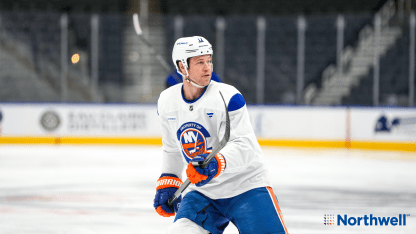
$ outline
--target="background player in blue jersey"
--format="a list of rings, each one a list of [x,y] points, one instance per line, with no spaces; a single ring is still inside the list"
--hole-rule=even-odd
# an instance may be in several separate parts
[[[174,223],[168,229],[168,234],[221,234],[231,221],[242,234],[268,234],[273,233],[288,234],[276,197],[270,184],[268,173],[263,160],[263,153],[258,143],[251,125],[244,98],[235,87],[212,80],[212,46],[204,37],[187,37],[176,40],[173,50],[172,58],[178,72],[183,78],[183,84],[170,87],[162,92],[158,101],[158,113],[160,118],[163,144],[162,150],[163,154],[162,174],[157,181],[156,194],[154,201],[154,206],[158,214],[167,217],[176,215]],[[206,168],[193,167],[192,162],[199,162],[204,160],[212,148],[218,145],[225,132],[225,117],[224,100],[229,114],[231,130],[229,140]],[[182,183],[185,166],[186,166],[186,176],[192,184],[183,193],[183,199],[178,199],[170,207],[168,201]]]

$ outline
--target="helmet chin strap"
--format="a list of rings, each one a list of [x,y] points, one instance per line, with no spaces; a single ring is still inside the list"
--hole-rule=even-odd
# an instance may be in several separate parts
[[[202,86],[197,84],[197,83],[193,81],[189,78],[189,74],[187,70],[185,68],[186,74],[187,76],[185,77],[186,81],[187,81],[192,85],[198,88],[204,88],[207,86]]]
[[[189,79],[189,77],[184,78],[191,84],[196,87],[199,88],[204,88],[207,86],[201,86],[196,83],[193,81]]]

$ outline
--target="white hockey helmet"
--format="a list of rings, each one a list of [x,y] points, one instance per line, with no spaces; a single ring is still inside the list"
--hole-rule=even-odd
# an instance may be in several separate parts
[[[210,54],[212,58],[213,52],[212,45],[208,41],[208,40],[203,37],[199,36],[195,36],[191,37],[187,37],[179,38],[175,43],[173,48],[172,57],[173,62],[179,74],[185,76],[184,74],[182,74],[178,65],[177,61],[181,61],[186,71],[186,75],[187,76],[189,75],[187,71],[188,67],[187,59],[193,57],[202,55],[206,55]]]

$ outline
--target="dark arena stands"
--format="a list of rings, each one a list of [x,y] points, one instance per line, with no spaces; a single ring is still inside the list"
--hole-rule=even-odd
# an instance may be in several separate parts
[[[380,59],[380,94],[381,104],[394,106],[396,105],[407,106],[407,95],[409,91],[409,31],[404,29],[404,34],[396,42],[395,46],[388,51],[385,56]],[[359,86],[353,88],[349,96],[344,98],[342,103],[346,105],[358,105],[356,104],[372,106],[373,102],[373,98],[372,94],[374,69],[371,69],[368,75],[362,78]]]
[[[29,85],[24,89],[30,92],[35,87],[48,87],[50,95],[31,95],[32,101],[61,101],[62,85],[61,81],[62,15],[68,14],[68,46],[69,56],[78,52],[83,60],[68,67],[68,101],[93,101],[90,85],[92,81],[92,15],[99,15],[98,84],[102,93],[99,102],[154,102],[162,89],[161,84],[169,73],[158,66],[154,54],[161,54],[171,66],[171,51],[177,36],[201,35],[208,39],[214,46],[214,62],[222,56],[223,64],[214,64],[214,69],[224,67],[221,77],[223,81],[233,85],[243,93],[247,103],[258,104],[363,105],[386,105],[407,106],[409,93],[409,55],[410,37],[409,24],[410,10],[414,9],[415,1],[410,1],[403,6],[396,1],[358,0],[322,1],[302,0],[281,1],[259,0],[199,0],[145,0],[149,7],[147,22],[141,22],[148,38],[155,48],[145,49],[134,33],[130,14],[143,12],[138,1],[117,1],[113,0],[97,1],[51,1],[1,0],[0,5],[0,51],[11,55],[16,63],[23,64],[25,72],[19,74],[19,80],[30,75],[30,82],[45,83],[46,85]],[[390,17],[383,21],[382,31],[392,28],[399,32],[385,45],[380,50],[378,103],[374,103],[373,95],[374,65],[370,64],[358,68],[354,59],[359,60],[362,49],[359,45],[369,38],[374,38],[374,16],[379,13]],[[258,100],[258,59],[259,45],[264,47],[264,79],[263,84],[264,99]],[[4,90],[0,96],[0,101],[25,101],[26,95],[10,95]],[[329,91],[339,88],[329,84],[339,83],[335,70],[351,83],[342,87],[346,92]],[[265,39],[262,45],[258,35],[260,17],[265,21]],[[305,22],[304,41],[300,43],[299,24],[301,18]],[[149,98],[141,99],[137,90],[143,90],[149,88]],[[342,36],[340,41],[337,21],[341,15],[343,19]],[[223,35],[218,33],[218,19],[226,23]],[[0,81],[13,79],[13,71],[0,76]],[[337,47],[343,50],[342,66],[339,65]],[[301,92],[299,93],[299,74],[302,74]],[[146,72],[145,66],[151,66],[152,70]],[[304,53],[299,54],[300,48],[304,48]],[[145,74],[152,78],[146,81]],[[222,45],[223,51],[216,52]],[[370,43],[367,48],[375,48]],[[385,7],[391,2],[391,8]],[[222,39],[223,45],[218,44]]]

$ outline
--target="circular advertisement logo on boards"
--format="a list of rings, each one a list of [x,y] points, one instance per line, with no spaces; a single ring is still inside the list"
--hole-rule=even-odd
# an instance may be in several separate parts
[[[45,130],[49,131],[53,131],[59,127],[60,123],[60,119],[57,113],[52,111],[46,111],[41,117],[41,124]]]

